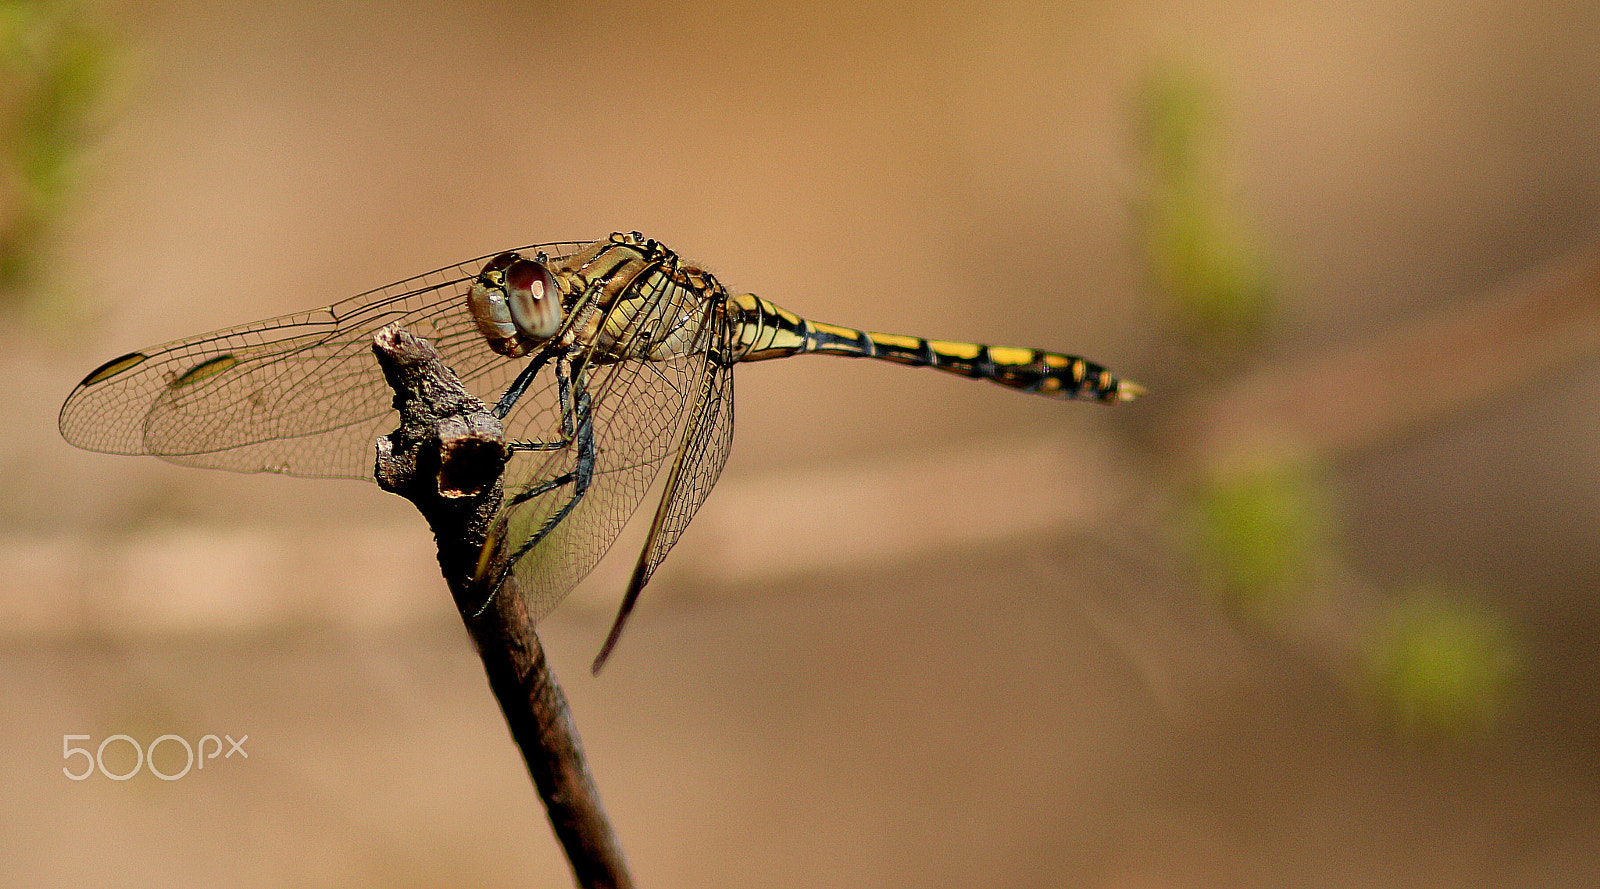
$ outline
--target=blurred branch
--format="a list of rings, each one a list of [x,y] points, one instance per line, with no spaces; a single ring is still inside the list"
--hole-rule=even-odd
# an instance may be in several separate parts
[[[1227,606],[1353,680],[1362,696],[1378,701],[1400,729],[1413,737],[1467,735],[1492,723],[1512,694],[1520,652],[1504,622],[1463,590],[1436,596],[1377,588],[1339,556],[1326,529],[1329,511],[1306,476],[1338,460],[1370,452],[1477,405],[1539,388],[1565,368],[1600,357],[1600,245],[1361,341],[1304,361],[1260,368],[1212,398],[1193,394],[1170,421],[1167,448],[1194,483],[1199,546]]]
[[[1246,376],[1219,397],[1199,400],[1172,429],[1180,431],[1182,448],[1192,468],[1206,475],[1247,467],[1262,460],[1322,462],[1365,451],[1445,419],[1468,406],[1535,387],[1559,369],[1600,356],[1600,247],[1593,247],[1474,298],[1468,298],[1361,342],[1299,363],[1266,368]]]
[[[483,661],[488,678],[580,887],[632,887],[618,841],[603,811],[563,694],[547,663],[522,596],[513,588],[500,589],[483,613],[471,618],[489,596],[475,579],[479,554],[502,497],[501,474],[507,455],[499,421],[460,382],[429,345],[397,326],[376,333],[373,348],[396,395],[402,426],[378,442],[376,473],[380,486],[409,499],[426,518],[435,535],[442,572]]]

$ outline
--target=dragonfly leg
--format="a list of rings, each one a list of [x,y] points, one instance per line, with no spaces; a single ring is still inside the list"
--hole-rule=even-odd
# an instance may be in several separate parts
[[[543,440],[513,440],[507,443],[508,449],[513,452],[522,451],[546,451],[563,449],[570,444],[570,440],[547,441]]]
[[[576,445],[575,465],[572,470],[533,486],[513,497],[507,506],[512,507],[571,484],[572,492],[567,501],[506,560],[502,572],[509,572],[519,559],[548,536],[579,504],[592,483],[597,456],[597,448],[594,439],[590,396],[582,378],[571,380],[571,388],[576,392],[570,392],[566,383],[569,375],[561,373],[563,392],[571,399],[572,411],[563,410],[563,435]],[[563,370],[566,363],[564,359],[558,362],[558,371]]]
[[[492,411],[497,419],[503,420],[531,384],[551,356],[550,351],[540,351],[518,375],[499,400]]]
[[[556,441],[534,440],[513,440],[507,444],[511,451],[546,451],[563,449],[572,443],[574,428],[570,376],[561,370],[565,362],[558,361],[557,376],[561,418],[561,437]],[[534,358],[519,374],[496,405],[493,412],[498,419],[503,419],[529,387],[552,353],[545,352]]]

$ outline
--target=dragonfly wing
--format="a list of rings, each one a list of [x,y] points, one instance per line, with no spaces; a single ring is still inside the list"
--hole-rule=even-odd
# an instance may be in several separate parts
[[[704,502],[725,464],[731,449],[733,428],[733,378],[730,366],[714,354],[707,362],[707,370],[683,433],[682,445],[669,475],[633,576],[607,638],[592,665],[592,671],[598,673],[613,649],[640,593]]]
[[[396,321],[432,342],[477,395],[490,397],[516,371],[516,363],[489,351],[464,304],[465,292],[485,259],[476,259],[401,282],[316,310],[270,319],[154,347],[113,360],[86,377],[64,402],[59,421],[63,437],[76,445],[104,452],[153,455],[182,464],[242,471],[272,471],[304,476],[372,478],[373,439],[395,426],[392,395],[371,352],[371,334]]]
[[[659,472],[669,463],[684,410],[684,396],[704,372],[704,355],[690,355],[666,361],[624,362],[604,366],[590,379],[596,459],[589,485],[568,514],[546,529],[575,495],[574,483],[560,484],[528,498],[527,494],[579,471],[576,446],[553,451],[514,451],[506,472],[506,504],[490,535],[499,559],[515,559],[509,570],[535,621],[549,612],[592,570],[639,507]],[[553,385],[539,392],[540,400],[551,400]],[[524,551],[524,545],[540,532],[546,535]]]

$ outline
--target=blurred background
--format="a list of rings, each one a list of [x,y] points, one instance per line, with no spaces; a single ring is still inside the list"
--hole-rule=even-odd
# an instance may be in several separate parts
[[[621,548],[540,628],[640,886],[1572,886],[1600,882],[1600,471],[1600,7],[1587,0],[1315,3],[1171,2],[832,4],[397,2],[216,4],[9,0],[0,5],[0,409],[0,882],[7,886],[568,885],[570,877],[434,565],[428,530],[407,503],[368,484],[235,475],[77,451],[58,438],[55,415],[71,386],[106,359],[153,343],[314,306],[510,245],[637,229],[805,316],[868,329],[1075,351],[1152,389],[1129,406],[1067,405],[890,364],[806,358],[739,368],[737,445],[717,490],[657,577],[605,674],[587,673],[632,562]],[[247,757],[216,758],[177,780],[64,777],[62,751],[117,736],[246,737]],[[113,774],[138,766],[126,741],[102,751]],[[150,763],[176,774],[185,757],[168,741]]]

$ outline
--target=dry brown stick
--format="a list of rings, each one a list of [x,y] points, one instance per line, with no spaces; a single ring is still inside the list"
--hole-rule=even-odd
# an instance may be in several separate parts
[[[401,428],[379,440],[376,474],[380,487],[408,498],[426,518],[435,535],[442,572],[483,661],[488,678],[580,887],[632,887],[619,844],[603,811],[563,694],[548,666],[521,594],[503,587],[483,609],[488,593],[474,580],[479,553],[502,496],[501,473],[508,454],[499,421],[462,384],[428,344],[399,327],[389,327],[374,335],[374,350],[397,397]]]

